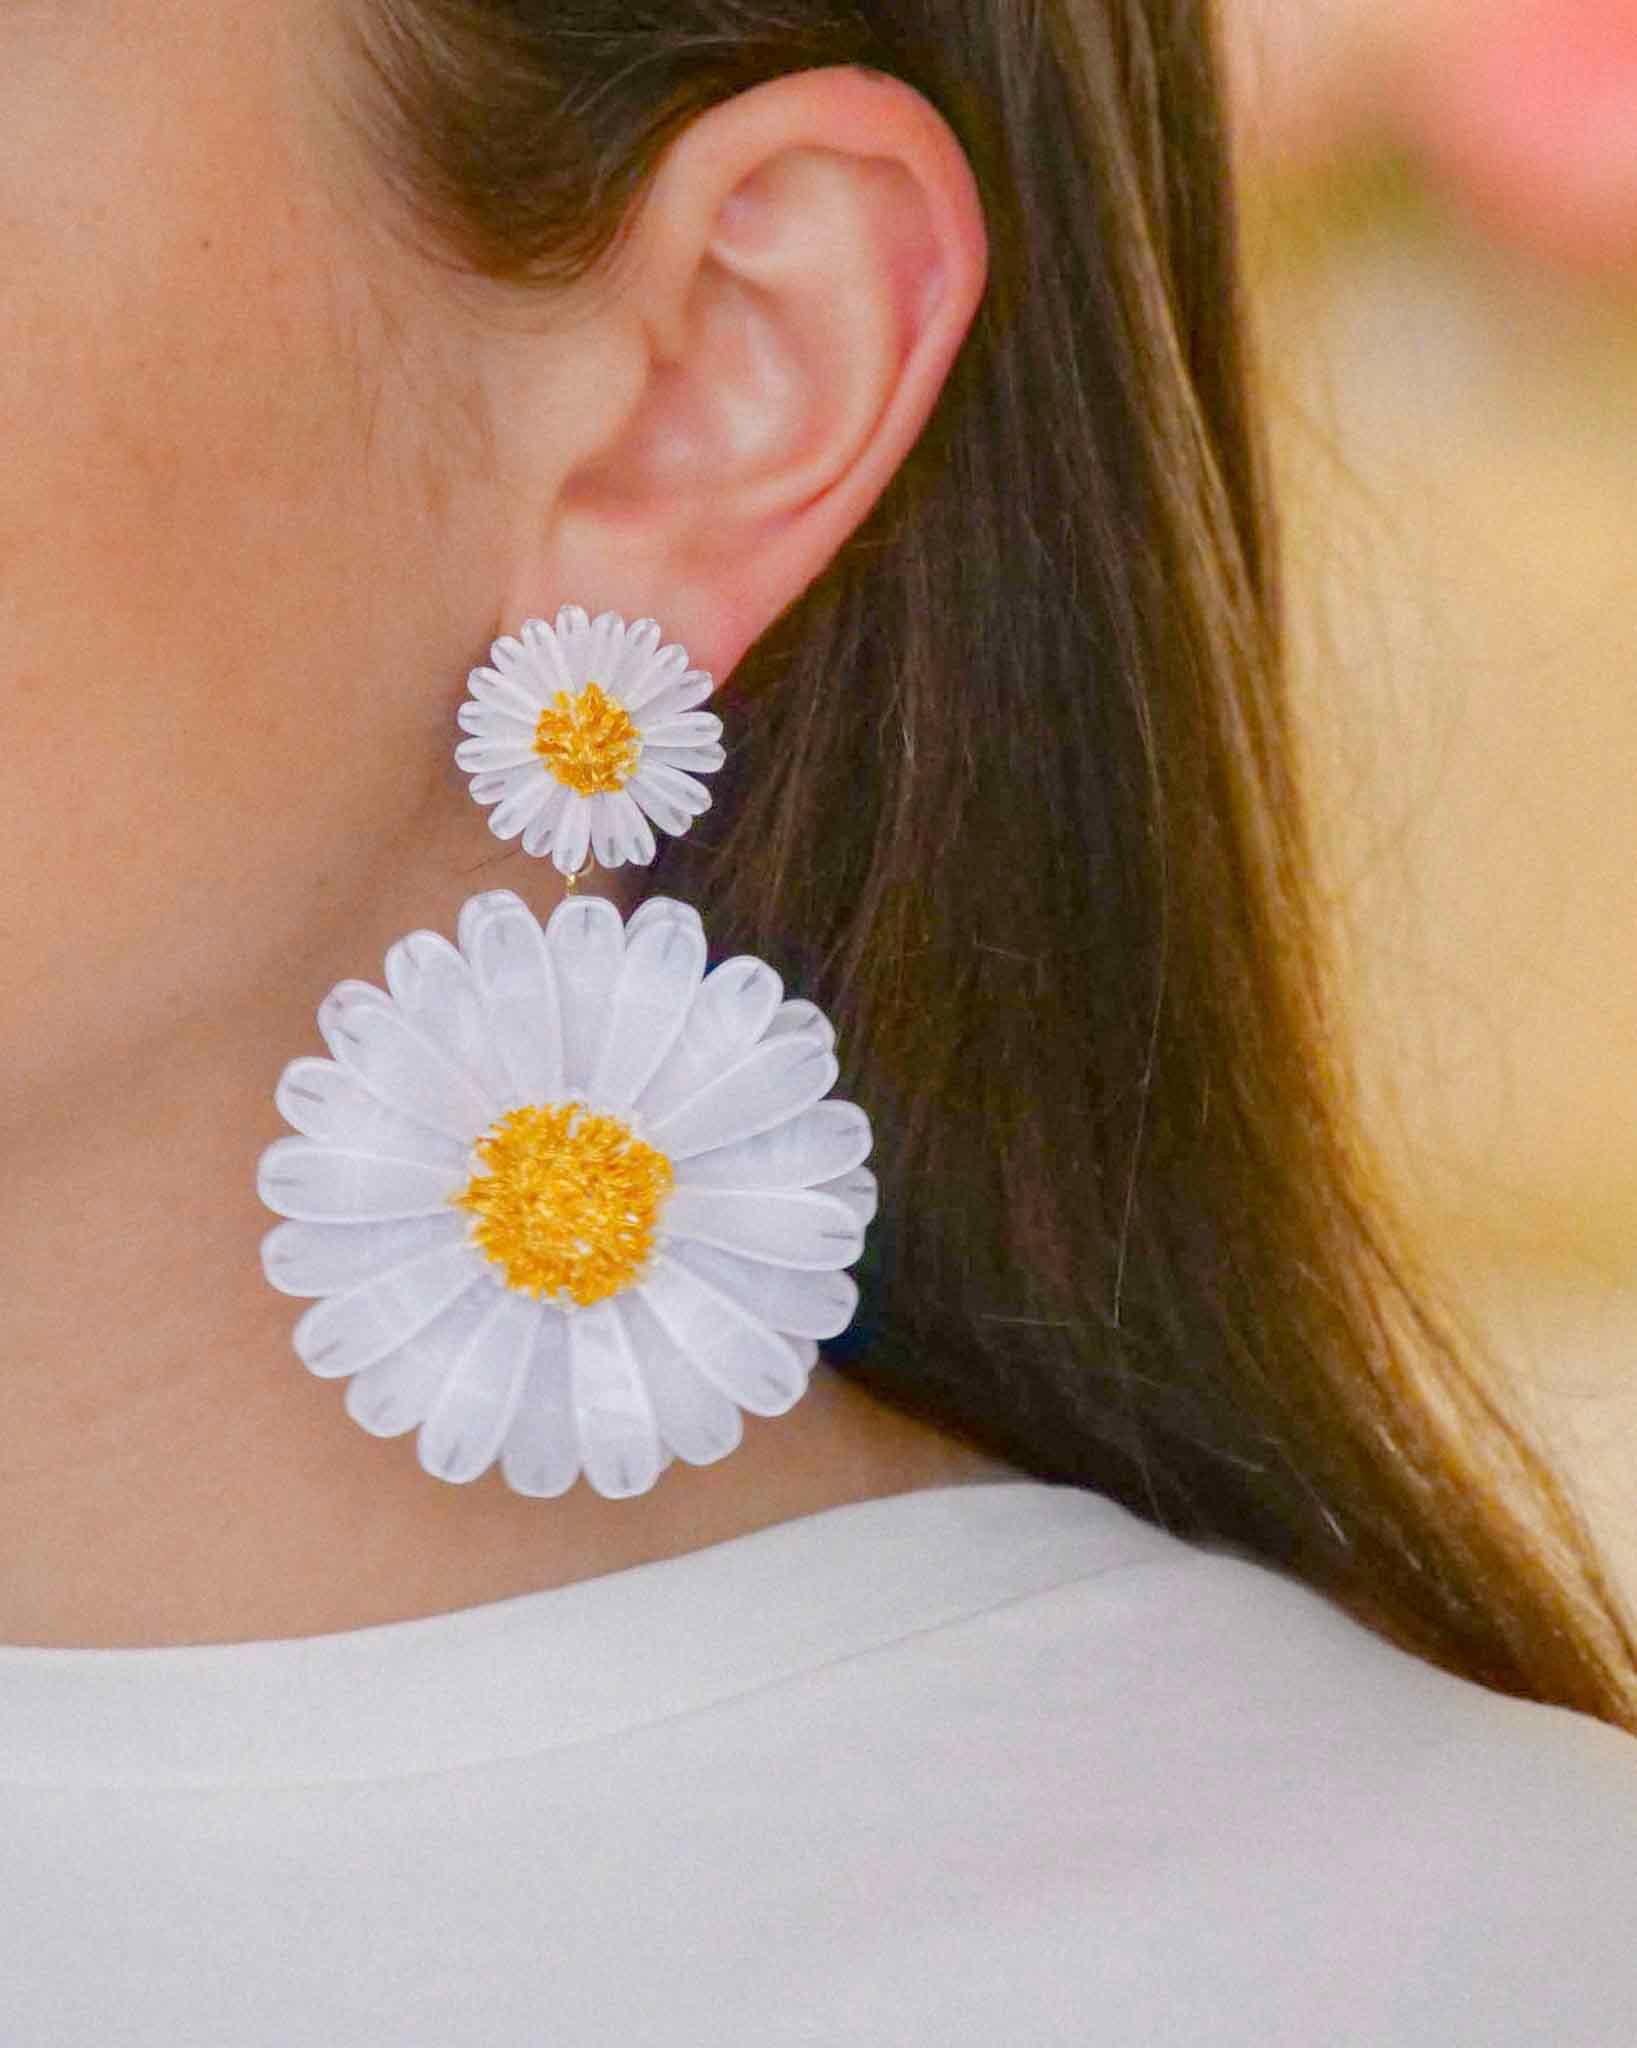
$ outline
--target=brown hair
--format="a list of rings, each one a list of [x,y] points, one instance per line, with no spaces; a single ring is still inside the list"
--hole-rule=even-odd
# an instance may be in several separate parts
[[[699,904],[716,952],[756,951],[837,1021],[843,1092],[869,1111],[882,1190],[859,1325],[830,1358],[877,1397],[1049,1481],[1092,1488],[1190,1541],[1242,1553],[1309,1584],[1390,1640],[1454,1674],[1637,1731],[1637,1643],[1574,1501],[1416,1271],[1356,1125],[1351,1068],[1328,1016],[1334,965],[1311,903],[1312,869],[1284,694],[1276,552],[1243,318],[1234,199],[1206,0],[355,0],[369,143],[439,247],[491,276],[548,288],[590,277],[613,254],[665,146],[703,110],[761,81],[816,65],[865,65],[907,81],[944,114],[973,164],[991,232],[991,283],[933,420],[875,511],[821,579],[751,649],[727,694],[729,759],[707,818],[660,853],[654,885]]]

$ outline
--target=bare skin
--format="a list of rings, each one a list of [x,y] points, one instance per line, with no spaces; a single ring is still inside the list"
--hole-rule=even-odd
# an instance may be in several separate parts
[[[522,1500],[493,1472],[463,1488],[429,1479],[406,1440],[370,1439],[290,1351],[293,1304],[261,1277],[255,1158],[283,1129],[271,1093],[286,1060],[321,1051],[312,1012],[343,976],[376,978],[391,940],[421,925],[448,933],[467,894],[507,885],[547,915],[562,887],[552,869],[494,841],[451,758],[465,676],[496,634],[567,601],[654,617],[731,691],[735,662],[862,521],[921,430],[983,291],[985,240],[967,165],[936,113],[896,84],[835,70],[777,82],[715,111],[673,149],[615,286],[568,303],[518,299],[436,268],[396,232],[389,201],[329,108],[342,56],[322,0],[109,0],[91,11],[31,0],[0,14],[0,648],[9,699],[0,780],[0,1643],[52,1646],[158,1645],[314,1634],[447,1611],[669,1557],[833,1504],[1013,1473],[898,1418],[821,1366],[805,1399],[711,1468],[674,1464],[648,1496],[609,1503],[581,1484],[556,1503]],[[646,877],[628,869],[601,889],[631,907]]]

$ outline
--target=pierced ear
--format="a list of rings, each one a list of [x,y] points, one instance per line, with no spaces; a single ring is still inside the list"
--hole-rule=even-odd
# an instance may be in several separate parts
[[[848,69],[800,73],[751,90],[700,118],[664,160],[627,253],[619,293],[644,335],[644,371],[615,433],[564,480],[550,552],[552,586],[577,602],[653,614],[718,676],[813,581],[871,509],[923,428],[982,295],[987,251],[975,183],[954,135],[927,101],[896,81]]]

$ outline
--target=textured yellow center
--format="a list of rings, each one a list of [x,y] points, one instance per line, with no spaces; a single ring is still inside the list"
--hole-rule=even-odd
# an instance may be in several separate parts
[[[582,796],[618,791],[635,771],[640,747],[639,730],[622,705],[605,694],[596,681],[588,681],[576,695],[560,690],[538,718],[533,747],[559,781]]]
[[[453,1201],[478,1216],[473,1239],[503,1270],[510,1287],[541,1297],[564,1296],[584,1307],[622,1290],[637,1276],[651,1252],[657,1212],[675,1177],[668,1157],[635,1137],[618,1117],[588,1111],[579,1101],[516,1108],[501,1117],[475,1148],[484,1168]]]

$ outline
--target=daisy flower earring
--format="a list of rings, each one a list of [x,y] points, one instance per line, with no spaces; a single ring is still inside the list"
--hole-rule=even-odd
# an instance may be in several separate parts
[[[580,1477],[609,1499],[646,1493],[673,1459],[711,1464],[740,1444],[743,1413],[781,1415],[802,1397],[822,1339],[842,1333],[858,1306],[853,1266],[876,1206],[869,1120],[857,1105],[829,1097],[839,1072],[830,1023],[752,955],[707,964],[707,935],[690,905],[657,896],[623,920],[612,902],[571,893],[584,866],[651,862],[654,829],[680,834],[710,803],[699,775],[721,766],[720,720],[696,710],[714,686],[652,622],[564,607],[553,624],[530,619],[470,675],[456,756],[495,833],[554,861],[570,890],[543,925],[512,891],[482,892],[461,906],[454,940],[416,930],[388,949],[383,987],[343,980],[316,1013],[329,1058],[296,1058],[284,1069],[274,1100],[294,1132],[262,1153],[257,1190],[281,1222],[263,1238],[262,1268],[275,1289],[311,1301],[292,1333],[296,1355],[315,1376],[347,1380],[345,1409],[371,1435],[417,1434],[418,1462],[433,1477],[464,1484],[498,1463],[506,1483],[525,1496],[560,1496]]]

